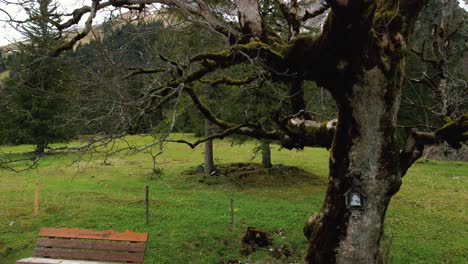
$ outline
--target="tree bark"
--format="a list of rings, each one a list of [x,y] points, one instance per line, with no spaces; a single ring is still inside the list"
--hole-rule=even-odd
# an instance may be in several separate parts
[[[296,77],[291,81],[289,95],[290,93],[291,101],[292,113],[297,113],[300,111],[305,111],[306,105],[304,98],[303,81],[300,77]]]
[[[330,75],[324,75],[323,84],[332,94],[338,106],[338,121],[330,153],[329,168],[329,181],[325,199],[320,211],[309,218],[304,228],[304,233],[309,240],[309,246],[306,258],[306,263],[378,263],[380,259],[380,241],[384,232],[384,219],[391,197],[398,191],[401,184],[400,152],[396,142],[397,113],[399,109],[402,78],[405,68],[404,49],[408,44],[417,14],[424,4],[425,0],[399,1],[328,1],[333,7],[324,28],[339,34],[333,36],[336,41],[336,57],[338,73],[342,74],[341,78],[334,78]],[[362,195],[361,206],[354,207],[348,206],[349,195],[355,192]],[[321,35],[329,41],[332,35]]]
[[[399,102],[399,98],[395,92],[395,83],[384,74],[378,67],[363,72],[362,78],[351,86],[351,93],[346,100],[338,100],[339,113],[337,129],[331,151],[330,164],[330,180],[322,210],[311,218],[305,228],[305,232],[309,239],[309,248],[306,259],[308,263],[377,263],[380,255],[379,243],[383,233],[383,225],[385,214],[392,195],[396,193],[401,183],[401,177],[398,168],[398,149],[393,139],[396,126],[396,118]],[[362,193],[364,198],[362,210],[350,209],[346,207],[346,194],[351,191]]]
[[[267,141],[263,140],[261,141],[262,159],[262,167],[265,168],[271,168],[272,165],[271,160],[271,154],[270,143]]]
[[[211,174],[215,169],[213,155],[213,143],[211,139],[208,139],[210,140],[205,141],[205,146],[204,161],[205,159],[204,166],[205,164],[204,169],[206,174]],[[209,137],[211,133],[210,130],[211,122],[207,119],[205,119],[205,137]]]
[[[364,72],[359,80],[351,85],[351,93],[343,100],[338,100],[339,115],[337,128],[330,156],[330,178],[325,200],[321,211],[310,218],[305,228],[305,232],[310,244],[306,259],[307,263],[377,263],[380,255],[379,243],[383,233],[383,223],[386,211],[392,195],[396,193],[401,183],[401,176],[398,170],[399,160],[399,151],[393,138],[396,127],[396,118],[399,102],[399,94],[395,90],[395,81],[388,78],[379,68],[375,67]],[[350,192],[360,192],[363,197],[363,209],[349,209],[346,204],[346,195]]]
[[[239,23],[242,29],[242,32],[248,39],[261,36],[262,34],[262,20],[259,13],[259,5],[258,1],[254,0],[236,0],[236,4],[238,12]]]

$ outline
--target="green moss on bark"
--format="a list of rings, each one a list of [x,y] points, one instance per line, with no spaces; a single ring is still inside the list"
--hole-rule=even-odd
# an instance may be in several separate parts
[[[436,135],[444,140],[452,146],[452,147],[457,149],[461,147],[461,142],[468,141],[468,113],[465,113],[453,121],[449,122],[435,132]]]

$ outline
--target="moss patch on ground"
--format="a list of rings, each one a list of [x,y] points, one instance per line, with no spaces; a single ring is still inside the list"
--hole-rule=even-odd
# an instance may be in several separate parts
[[[325,185],[326,183],[322,177],[316,175],[294,166],[288,166],[281,164],[274,165],[270,168],[263,168],[261,164],[253,163],[231,163],[229,164],[218,164],[215,171],[210,175],[203,173],[196,172],[195,168],[185,172],[188,175],[192,175],[198,179],[198,182],[208,185],[223,185],[227,187],[238,189],[267,188],[279,187],[288,185],[289,186],[295,185],[306,182],[310,183],[315,181],[318,185]]]

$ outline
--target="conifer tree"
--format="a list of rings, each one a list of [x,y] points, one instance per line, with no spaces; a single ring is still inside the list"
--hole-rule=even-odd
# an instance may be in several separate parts
[[[20,52],[13,57],[6,65],[11,72],[10,77],[5,83],[5,89],[1,92],[8,110],[4,115],[1,124],[7,130],[3,132],[2,143],[26,143],[35,144],[35,154],[42,154],[49,143],[56,141],[62,141],[70,139],[75,133],[73,126],[68,122],[71,111],[72,100],[69,86],[66,60],[62,57],[48,57],[49,52],[63,43],[64,37],[53,27],[60,22],[60,15],[57,11],[57,6],[52,0],[41,0],[32,2],[30,7],[24,7],[29,17],[21,26],[21,31],[24,37],[24,41],[17,44]]]

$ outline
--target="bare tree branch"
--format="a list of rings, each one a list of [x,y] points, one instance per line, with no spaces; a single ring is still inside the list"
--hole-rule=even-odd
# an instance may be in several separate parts
[[[93,0],[92,6],[91,7],[89,16],[85,24],[85,28],[81,32],[77,34],[70,40],[64,43],[57,49],[53,51],[48,55],[51,57],[56,57],[58,56],[64,51],[72,49],[75,44],[82,39],[88,35],[92,28],[92,24],[93,20],[95,17],[99,7],[99,0]]]
[[[306,10],[305,14],[299,19],[303,22],[305,22],[310,19],[318,16],[324,13],[331,7],[328,5],[322,5],[319,9],[315,10],[311,13],[307,10]]]
[[[468,113],[465,113],[455,120],[447,122],[447,124],[433,132],[420,132],[416,130],[411,131],[410,135],[406,141],[406,145],[400,155],[400,170],[401,176],[404,176],[413,163],[421,157],[425,146],[428,145],[438,144],[444,141],[448,143],[452,147],[457,149],[461,147],[461,143],[468,141]]]

